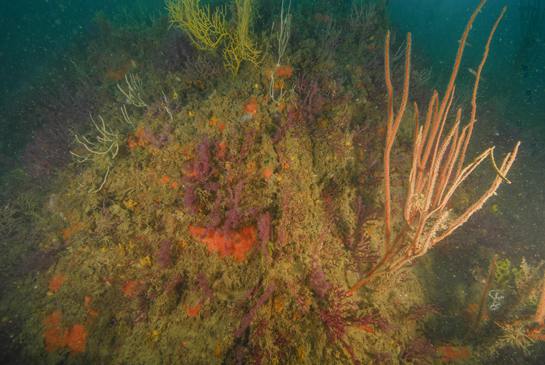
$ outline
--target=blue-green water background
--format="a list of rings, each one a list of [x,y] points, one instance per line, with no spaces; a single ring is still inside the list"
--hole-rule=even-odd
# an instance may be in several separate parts
[[[152,19],[166,13],[164,1],[160,0],[133,1],[129,0],[117,1],[105,1],[101,0],[83,1],[25,0],[21,1],[4,1],[2,5],[2,13],[0,21],[2,40],[0,47],[0,154],[10,156],[17,155],[26,142],[24,137],[31,134],[27,129],[33,126],[32,121],[22,121],[17,120],[21,110],[29,106],[31,96],[50,86],[55,91],[64,84],[62,71],[73,72],[68,54],[71,49],[87,38],[95,36],[92,19],[100,12],[113,23],[123,25],[152,23]]]
[[[126,24],[131,22],[150,23],[152,17],[167,14],[162,0],[118,1],[39,1],[25,0],[4,3],[0,24],[2,37],[0,48],[0,125],[2,129],[0,154],[14,154],[13,145],[20,146],[22,141],[13,141],[10,137],[10,130],[5,127],[13,122],[8,120],[24,104],[29,92],[49,81],[62,82],[55,73],[59,63],[70,65],[65,58],[68,50],[84,38],[92,36],[92,20],[99,11],[116,24]],[[436,68],[452,64],[460,37],[469,17],[480,1],[474,0],[392,0],[389,9],[393,23],[403,31],[409,31]],[[496,80],[501,92],[511,91],[512,84],[502,85],[499,81],[515,71],[512,66],[521,41],[519,4],[517,0],[489,1],[476,19],[475,30],[471,32],[469,39],[476,47],[466,49],[464,64],[476,69],[489,31],[497,17],[503,6],[508,7],[494,38],[484,74]],[[544,93],[543,83],[544,57],[540,58],[510,98],[526,97],[539,114],[533,116],[543,120],[542,102]],[[331,2],[327,6],[334,12],[336,7],[349,6],[348,2]],[[538,129],[542,124],[526,120],[529,125]]]

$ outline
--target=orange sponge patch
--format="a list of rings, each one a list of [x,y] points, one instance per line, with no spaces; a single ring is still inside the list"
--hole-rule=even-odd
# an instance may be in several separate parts
[[[198,314],[200,310],[200,304],[197,304],[195,307],[191,308],[192,307],[188,305],[186,309],[186,312],[189,317],[196,317]]]
[[[281,78],[290,79],[292,76],[292,68],[288,65],[284,66],[277,66],[274,76],[277,77]]]
[[[62,315],[60,312],[56,311],[47,317],[44,321],[46,328],[41,334],[45,337],[45,346],[48,352],[53,352],[64,347],[65,346],[64,339],[64,332],[61,327],[61,323]]]
[[[83,227],[83,223],[81,222],[76,222],[68,229],[62,230],[61,234],[66,241],[68,243],[69,243],[72,235],[80,231]]]
[[[124,289],[125,294],[126,294],[129,296],[131,296],[137,293],[139,289],[139,284],[141,283],[134,281],[136,282],[129,282],[125,284]]]
[[[264,173],[264,175],[267,180],[270,179],[273,174],[272,166],[271,168],[270,166],[266,168],[263,173]]]
[[[254,97],[250,99],[250,100],[245,106],[245,112],[251,114],[255,114],[257,113],[258,103],[256,97]]]
[[[194,239],[207,245],[209,252],[219,252],[221,259],[229,255],[233,255],[237,261],[245,260],[246,253],[250,251],[256,241],[255,228],[252,226],[246,227],[238,232],[234,231],[229,231],[228,234],[211,231],[203,238],[201,238],[207,229],[190,226],[189,229]]]
[[[53,352],[67,346],[72,350],[71,354],[83,351],[85,348],[85,339],[87,336],[83,325],[75,325],[71,328],[63,331],[61,324],[62,314],[56,310],[51,315],[44,319],[44,323],[47,328],[41,333],[44,337],[45,345],[47,352]]]
[[[70,330],[66,328],[65,335],[65,341],[66,345],[72,350],[71,353],[75,353],[83,351],[85,348],[85,339],[87,336],[83,325],[74,325]]]
[[[456,361],[460,359],[467,358],[472,356],[470,352],[465,347],[446,345],[441,346],[435,346],[436,351],[441,352],[445,355],[442,358],[442,362],[447,363],[452,361]]]
[[[50,290],[54,292],[58,291],[61,287],[64,282],[68,281],[68,279],[63,277],[62,274],[58,274],[53,277],[49,286]]]

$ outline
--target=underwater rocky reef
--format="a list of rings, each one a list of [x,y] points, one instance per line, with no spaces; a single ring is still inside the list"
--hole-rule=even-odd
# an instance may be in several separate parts
[[[13,364],[304,364],[497,363],[508,353],[543,354],[545,304],[542,263],[535,260],[499,258],[498,236],[514,235],[513,230],[503,231],[493,196],[500,185],[510,183],[508,172],[515,160],[518,144],[495,158],[491,147],[463,160],[472,132],[479,75],[472,81],[476,92],[456,101],[454,83],[460,60],[453,60],[452,82],[437,94],[430,85],[431,68],[406,35],[392,29],[385,1],[353,2],[333,10],[324,2],[287,3],[278,1],[203,4],[194,0],[167,0],[168,16],[154,18],[151,24],[117,24],[98,13],[88,34],[71,55],[74,66],[72,82],[44,92],[36,111],[44,127],[35,131],[19,167],[4,175],[0,216],[2,275],[6,279],[1,288],[3,360]],[[459,48],[461,58],[468,32],[493,33],[493,29],[470,28],[484,1],[469,20]],[[454,281],[437,257],[446,255],[462,276]],[[484,172],[475,170],[480,164],[489,166]]]

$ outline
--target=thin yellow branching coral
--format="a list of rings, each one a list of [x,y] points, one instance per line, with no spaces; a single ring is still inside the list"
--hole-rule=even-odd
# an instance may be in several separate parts
[[[209,6],[199,7],[200,0],[166,0],[167,9],[169,12],[172,24],[175,24],[187,33],[187,34],[199,49],[204,50],[211,50],[218,46],[223,39],[230,36],[225,19],[225,15],[223,10],[217,9],[210,17],[210,10]]]
[[[245,40],[245,43],[240,42],[238,36],[234,34],[234,40],[227,45],[223,50],[225,62],[224,65],[226,68],[230,68],[234,75],[238,74],[241,62],[245,60],[252,62],[256,67],[263,61],[258,59],[262,51],[257,50],[255,43],[248,39]]]
[[[251,10],[252,0],[236,0],[237,12],[237,33],[232,35],[232,41],[224,50],[225,66],[231,69],[236,76],[240,67],[241,61],[246,60],[251,62],[257,67],[262,61],[258,60],[261,53],[257,48],[257,43],[252,40],[249,36],[249,32],[251,20]]]
[[[257,49],[257,43],[250,38],[251,10],[252,0],[236,0],[237,12],[237,27],[236,32],[230,31],[225,19],[225,11],[218,9],[211,16],[209,6],[199,7],[200,0],[165,0],[170,14],[171,22],[186,32],[200,50],[213,50],[224,41],[223,55],[225,60],[224,66],[232,71],[235,76],[238,72],[242,61],[247,60],[257,66],[263,61],[258,58],[262,52]]]

